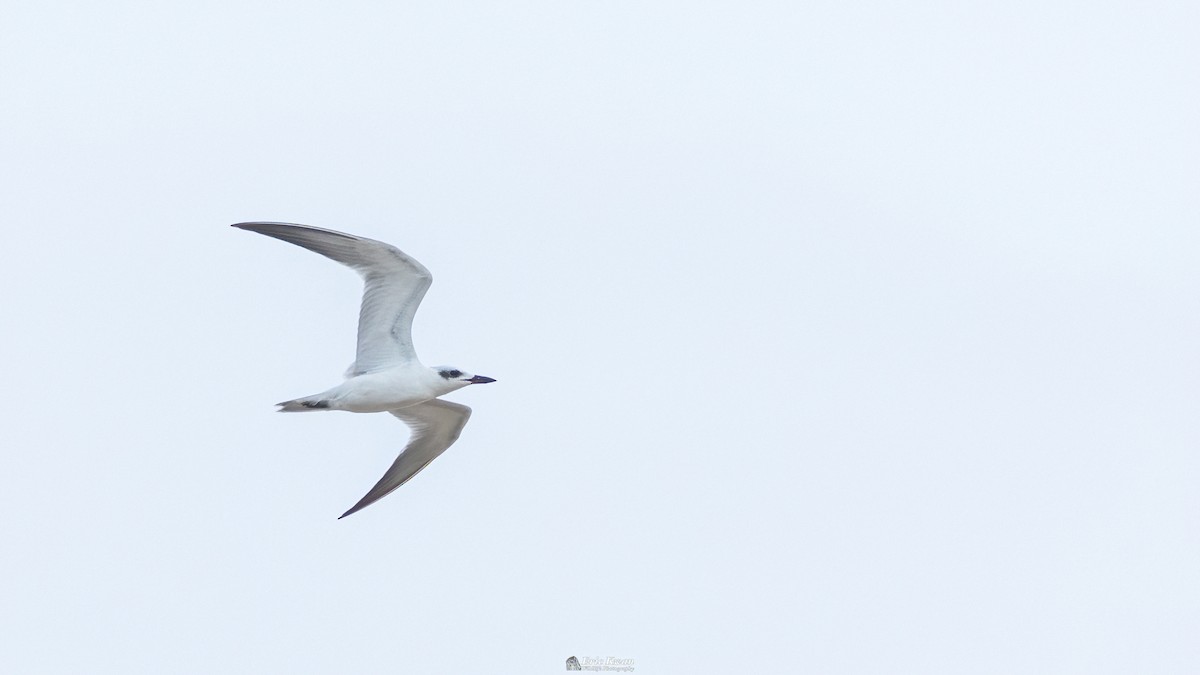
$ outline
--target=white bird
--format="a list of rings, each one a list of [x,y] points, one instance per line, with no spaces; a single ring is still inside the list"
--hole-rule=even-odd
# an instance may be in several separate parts
[[[357,503],[338,518],[343,518],[372,504],[407,482],[457,440],[471,413],[470,407],[437,398],[469,385],[495,382],[492,378],[472,374],[451,366],[426,367],[420,363],[412,345],[411,328],[413,317],[433,278],[423,265],[390,244],[311,226],[271,222],[246,222],[233,225],[309,249],[355,269],[364,279],[365,285],[359,319],[356,360],[345,373],[346,381],[321,393],[279,403],[279,412],[300,412],[322,410],[343,410],[353,412],[389,412],[410,426],[412,434],[409,443],[377,484]]]

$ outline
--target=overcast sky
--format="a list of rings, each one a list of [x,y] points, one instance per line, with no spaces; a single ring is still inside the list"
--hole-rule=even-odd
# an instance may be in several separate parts
[[[556,673],[569,656],[635,659],[635,673],[1193,674],[1200,659],[1200,305],[1200,12],[1194,2],[361,2],[47,3],[7,0],[0,11],[0,348],[7,394],[0,408],[0,671],[18,673]],[[353,358],[359,278],[316,254],[227,226],[251,219],[301,222],[386,240],[419,259],[436,277],[413,331],[420,357],[498,379],[448,396],[475,409],[459,442],[408,485],[350,519],[335,519],[373,485],[406,441],[406,428],[389,415],[275,415],[272,403],[332,387]]]

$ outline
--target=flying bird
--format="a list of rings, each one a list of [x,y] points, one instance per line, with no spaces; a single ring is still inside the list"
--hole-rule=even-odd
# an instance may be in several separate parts
[[[411,428],[411,437],[406,447],[375,486],[339,519],[365,508],[394,491],[427,466],[457,440],[470,415],[471,408],[438,398],[469,385],[495,382],[493,378],[473,374],[452,366],[425,367],[418,359],[410,337],[413,317],[432,280],[430,272],[413,258],[389,244],[340,232],[303,225],[272,222],[247,222],[232,225],[304,247],[356,270],[365,280],[358,327],[356,360],[345,373],[345,381],[323,392],[278,403],[280,413],[337,410],[364,413],[389,412]]]

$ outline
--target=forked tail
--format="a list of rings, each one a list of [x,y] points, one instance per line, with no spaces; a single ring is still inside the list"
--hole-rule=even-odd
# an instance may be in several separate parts
[[[278,412],[303,412],[330,409],[329,401],[321,399],[316,396],[311,396],[278,403],[279,408]]]

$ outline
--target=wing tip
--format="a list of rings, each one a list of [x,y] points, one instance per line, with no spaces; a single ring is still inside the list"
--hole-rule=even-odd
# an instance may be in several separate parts
[[[304,231],[334,236],[355,241],[372,241],[358,236],[334,230],[296,223],[279,221],[245,221],[247,222],[232,223],[230,227],[276,236],[270,232],[288,231]]]
[[[297,224],[272,221],[245,221],[231,224],[231,227],[249,231],[261,232],[268,229],[275,229],[275,226],[287,226],[295,228],[308,229],[319,229]]]

